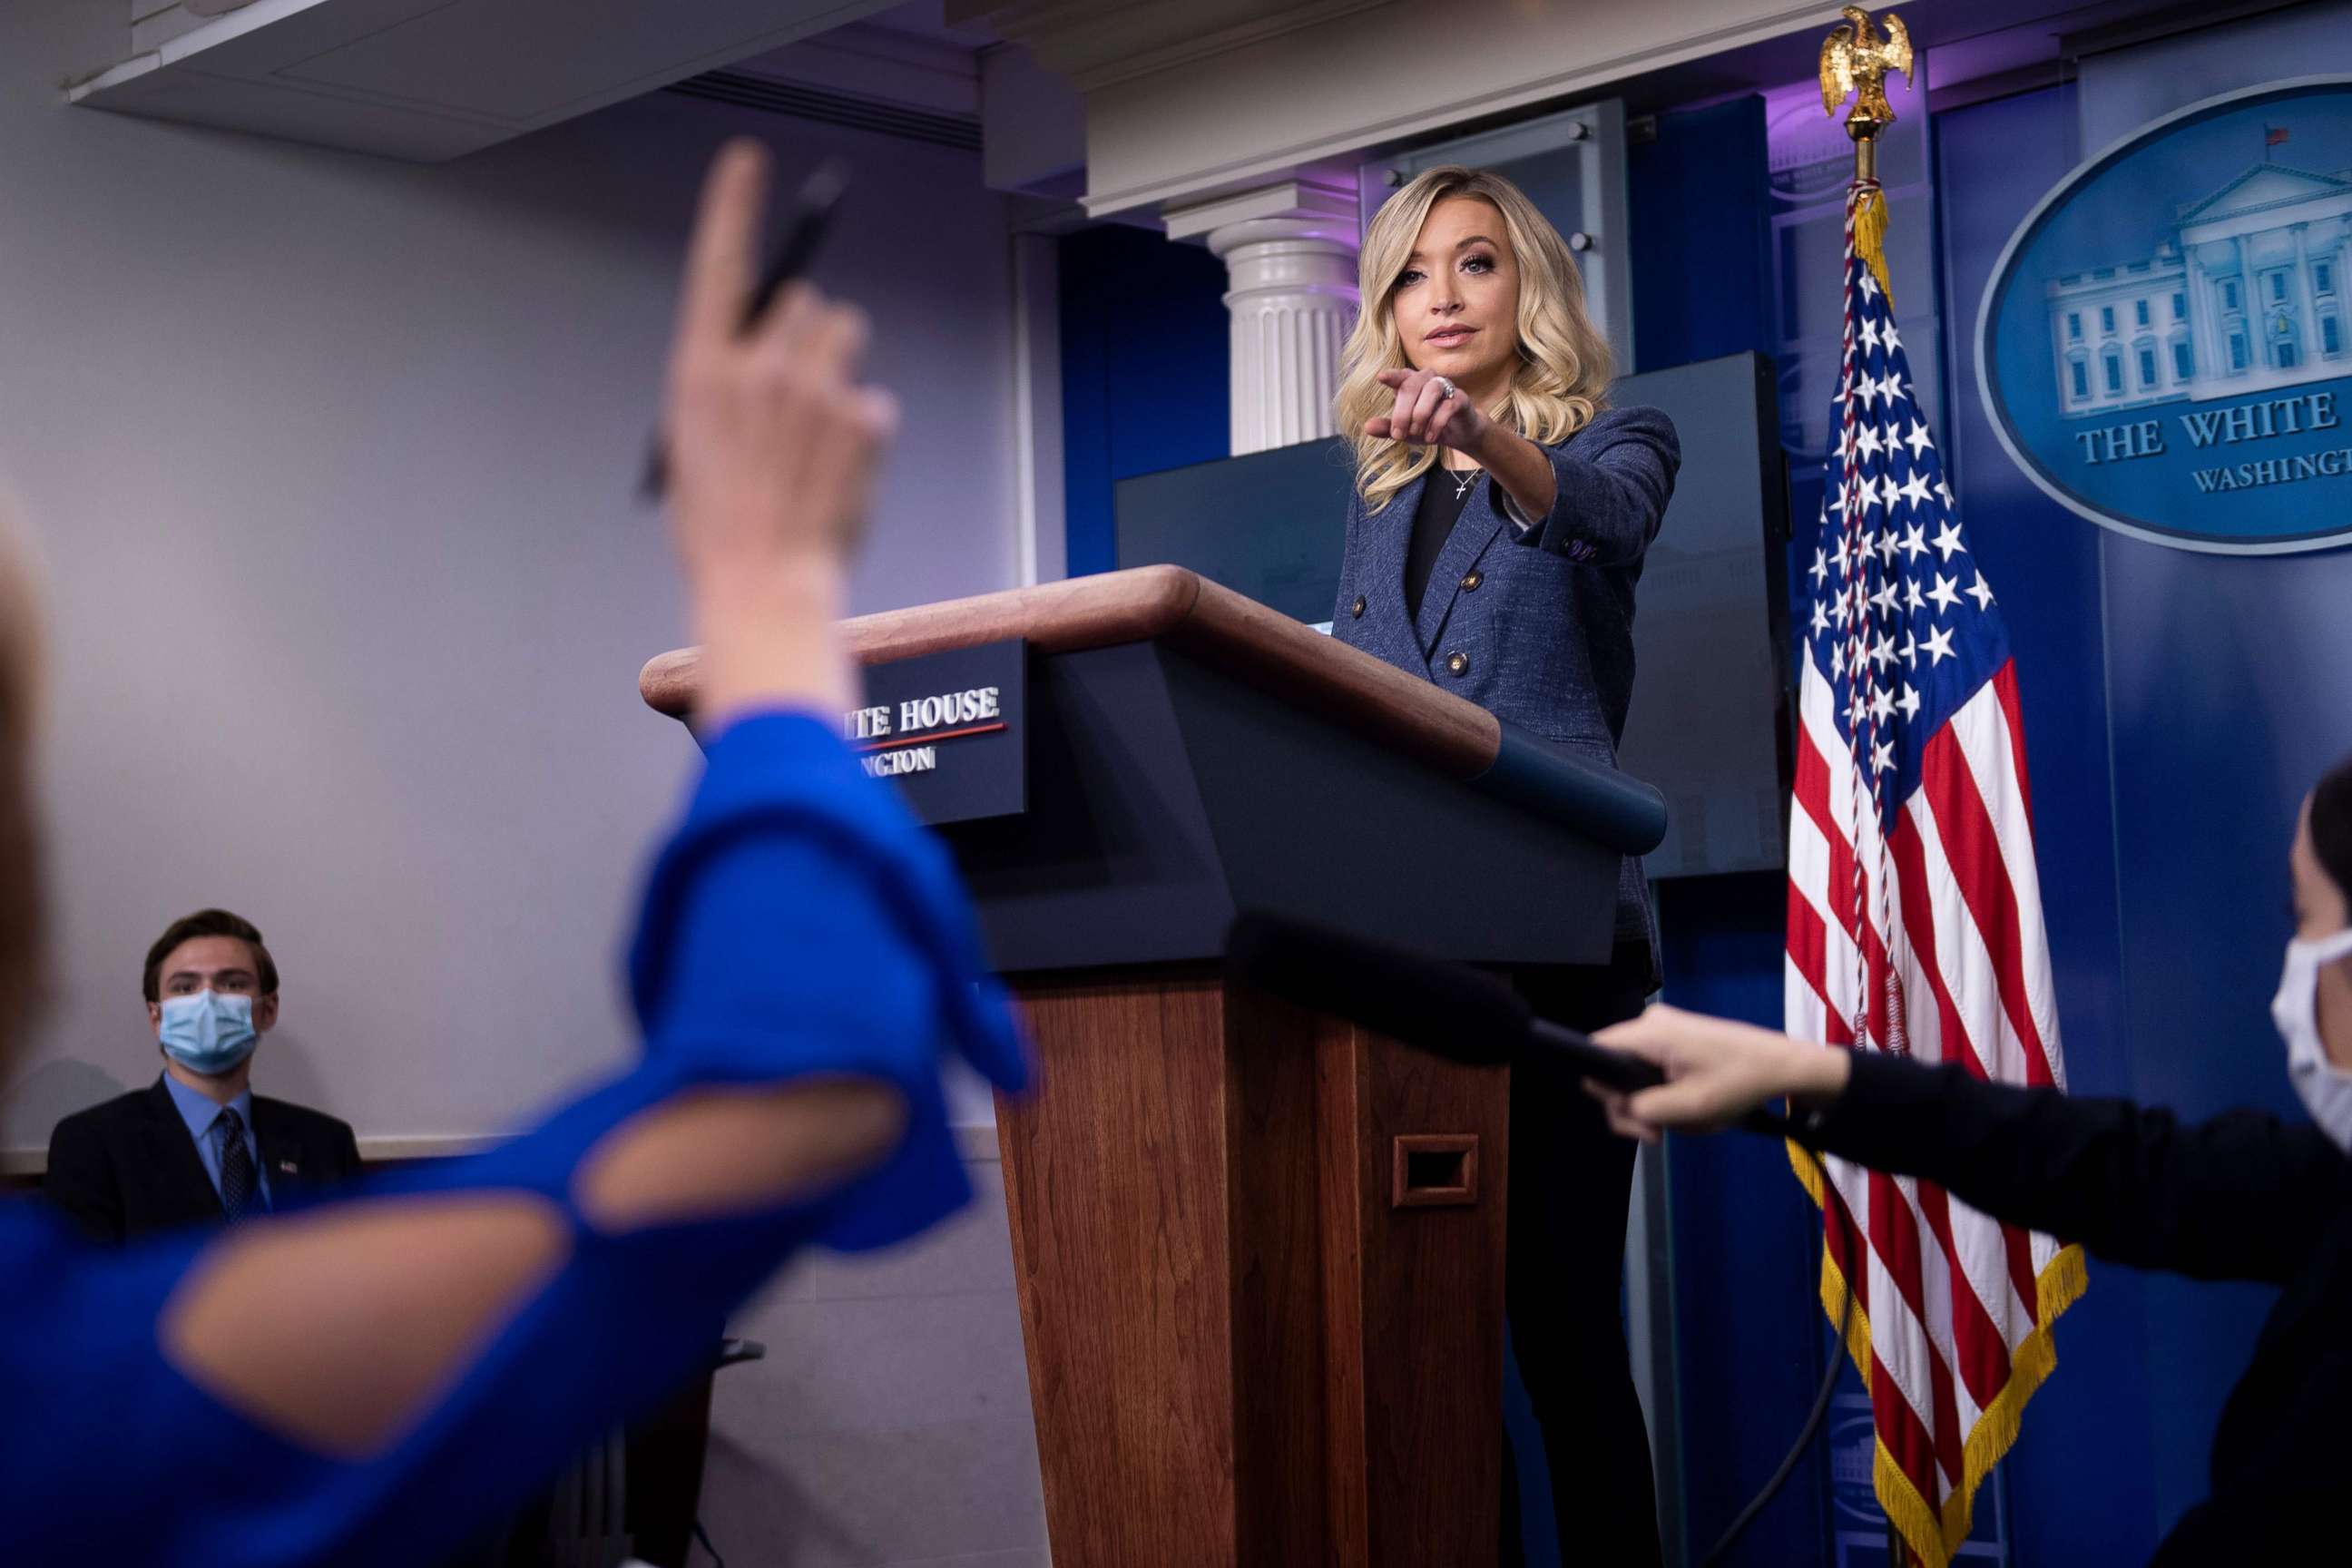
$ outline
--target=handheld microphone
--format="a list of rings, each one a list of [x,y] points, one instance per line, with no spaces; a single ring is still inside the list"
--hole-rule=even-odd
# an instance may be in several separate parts
[[[1244,984],[1312,1010],[1344,1017],[1369,1029],[1470,1066],[1507,1064],[1534,1017],[1529,1004],[1507,984],[1486,973],[1317,925],[1245,911],[1230,927],[1227,943],[1228,972]]]
[[[847,184],[845,166],[837,159],[826,159],[803,183],[782,245],[747,302],[739,333],[749,334],[769,310],[783,289],[808,270]],[[641,498],[657,501],[665,493],[667,477],[666,447],[658,431],[650,443],[640,483]]]
[[[1485,972],[1308,922],[1249,910],[1237,917],[1227,936],[1227,971],[1238,982],[1315,1011],[1325,1012],[1447,1059],[1475,1066],[1502,1065],[1524,1055],[1545,1054],[1563,1060],[1580,1076],[1628,1095],[1666,1082],[1664,1071],[1641,1058],[1597,1045],[1580,1031],[1536,1016],[1529,1003],[1507,983]],[[1760,1110],[1741,1118],[1738,1126],[1776,1136],[1787,1135],[1786,1119]]]

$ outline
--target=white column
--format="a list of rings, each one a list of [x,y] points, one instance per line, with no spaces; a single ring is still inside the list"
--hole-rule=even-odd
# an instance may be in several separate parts
[[[1358,213],[1354,193],[1329,185],[1291,181],[1167,213],[1167,232],[1172,240],[1201,235],[1229,269],[1230,451],[1239,455],[1331,436],[1340,350],[1357,315]]]

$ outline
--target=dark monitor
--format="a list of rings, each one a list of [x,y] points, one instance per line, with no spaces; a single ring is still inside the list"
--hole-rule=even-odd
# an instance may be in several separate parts
[[[1612,392],[1614,402],[1658,405],[1674,419],[1683,449],[1675,491],[1635,593],[1635,687],[1618,759],[1622,769],[1659,787],[1670,807],[1667,837],[1644,861],[1653,879],[1784,868],[1784,816],[1790,784],[1786,547],[1789,535],[1788,492],[1771,362],[1751,353],[1628,377]]]
[[[1352,473],[1352,457],[1346,444],[1336,439],[1311,442],[1120,479],[1115,487],[1115,557],[1118,567],[1175,563],[1307,624],[1328,623],[1332,615]]]
[[[1790,527],[1771,362],[1752,353],[1624,378],[1612,391],[1614,405],[1654,404],[1673,417],[1683,447],[1675,493],[1636,591],[1636,683],[1619,765],[1663,791],[1670,806],[1667,837],[1644,863],[1654,878],[1772,869],[1784,866],[1783,816],[1788,787],[1785,546]],[[1327,623],[1332,612],[1352,468],[1347,444],[1330,439],[1136,477],[1116,486],[1116,561],[1120,567],[1174,562],[1308,624]]]

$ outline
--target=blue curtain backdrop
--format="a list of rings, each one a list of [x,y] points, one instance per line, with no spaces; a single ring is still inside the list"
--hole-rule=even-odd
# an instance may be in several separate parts
[[[2030,483],[1998,444],[1977,392],[1973,345],[1964,329],[1947,346],[1948,427],[1940,432],[1971,548],[2000,598],[2016,657],[2023,706],[2043,902],[2069,1084],[2074,1093],[2120,1095],[2135,1090],[2120,1013],[2121,931],[2118,920],[2100,574],[2101,531],[2057,505]],[[2015,1562],[2142,1562],[2155,1545],[2149,1365],[2141,1276],[2093,1262],[2090,1290],[2057,1328],[2058,1370],[2029,1405],[2022,1436],[2007,1465]],[[2011,98],[1940,116],[1937,122],[1946,322],[1969,324],[2008,237],[2040,197],[2080,159],[2071,87]]]
[[[1114,486],[1120,479],[1229,455],[1228,331],[1223,266],[1201,245],[1171,243],[1156,231],[1108,225],[1067,235],[1058,245],[1067,566],[1071,577],[1108,571],[1115,563]]]

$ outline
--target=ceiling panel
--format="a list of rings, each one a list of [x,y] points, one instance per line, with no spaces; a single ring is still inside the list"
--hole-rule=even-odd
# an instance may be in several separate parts
[[[887,9],[885,0],[257,0],[253,5],[202,23],[72,89],[73,101],[127,112],[215,125],[419,161],[448,159]]]

